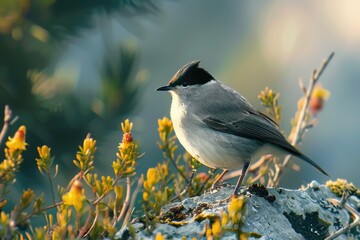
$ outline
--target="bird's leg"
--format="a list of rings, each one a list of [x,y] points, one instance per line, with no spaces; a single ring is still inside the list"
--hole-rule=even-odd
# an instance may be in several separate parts
[[[210,189],[213,190],[214,190],[217,184],[224,176],[229,170],[225,169],[215,180],[212,185]]]
[[[245,162],[241,172],[241,174],[238,180],[233,193],[230,198],[233,196],[236,196],[236,194],[245,176],[247,170],[249,166],[250,162]]]
[[[250,162],[245,162],[241,172],[241,174],[238,180],[234,190],[232,194],[228,197],[222,200],[220,200],[220,204],[221,203],[229,202],[232,198],[236,197],[236,194],[245,176],[247,170],[249,166]]]

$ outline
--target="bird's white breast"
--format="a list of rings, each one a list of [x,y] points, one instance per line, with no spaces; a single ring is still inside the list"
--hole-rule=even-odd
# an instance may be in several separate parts
[[[172,96],[172,100],[171,109],[170,113],[174,128],[176,135],[180,142],[189,153],[192,154],[191,152],[192,147],[190,145],[187,140],[187,135],[185,130],[184,132],[184,125],[183,127],[184,122],[187,112],[186,106],[181,102],[179,96],[175,93],[171,92]]]
[[[195,158],[205,165],[213,168],[230,169],[237,169],[241,167],[244,161],[251,161],[247,157],[241,156],[242,154],[237,151],[236,144],[246,144],[245,140],[238,137],[216,131],[207,127],[189,108],[189,104],[184,104],[176,93],[172,93],[171,117],[176,135],[178,139],[185,149]],[[232,142],[234,146],[229,146]]]

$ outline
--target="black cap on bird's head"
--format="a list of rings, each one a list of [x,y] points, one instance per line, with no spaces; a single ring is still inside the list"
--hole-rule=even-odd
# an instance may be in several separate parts
[[[185,87],[191,85],[202,85],[214,79],[214,77],[207,72],[207,71],[202,68],[199,67],[199,65],[200,61],[194,61],[189,63],[188,63],[179,69],[176,73],[171,79],[168,83],[168,85],[156,89],[156,91],[167,91],[171,90],[175,87],[177,86],[181,86]]]

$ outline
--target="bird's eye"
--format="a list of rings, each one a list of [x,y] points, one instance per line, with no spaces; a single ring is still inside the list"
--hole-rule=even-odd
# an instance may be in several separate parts
[[[181,85],[185,88],[189,86],[189,83],[187,82],[185,82]]]

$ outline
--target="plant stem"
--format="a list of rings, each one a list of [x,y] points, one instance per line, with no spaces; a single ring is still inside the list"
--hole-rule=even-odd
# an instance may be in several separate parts
[[[138,183],[136,189],[135,189],[130,202],[127,213],[123,222],[121,229],[122,230],[127,226],[130,220],[130,218],[132,214],[135,203],[136,198],[138,194],[143,183],[143,178],[139,178]]]
[[[17,120],[17,117],[15,117],[11,122],[12,112],[9,106],[7,105],[5,105],[4,112],[4,122],[3,127],[0,133],[0,145],[1,145],[5,137],[9,127],[12,124]]]
[[[213,176],[215,171],[215,169],[211,169],[209,172],[209,175],[202,185],[198,192],[195,194],[197,196],[198,195],[202,192],[205,187],[205,186]]]
[[[90,207],[88,213],[88,215],[86,221],[84,225],[80,230],[78,235],[76,239],[81,239],[81,238],[86,236],[91,230],[92,229],[88,228],[89,225],[92,218],[93,208],[94,207]],[[98,209],[96,209],[96,215],[98,215]],[[95,223],[96,221],[97,220],[92,221]]]
[[[29,214],[24,217],[15,223],[15,227],[16,226],[22,222],[23,222],[31,218],[32,216],[36,215],[38,214],[36,214],[32,212],[32,213]],[[39,211],[40,213],[52,208],[56,207],[64,203],[62,202],[58,202],[60,203],[56,203],[52,205],[50,205],[48,206],[43,208]]]
[[[191,174],[189,183],[187,185],[183,190],[183,191],[179,193],[179,194],[170,200],[170,202],[172,202],[176,200],[176,199],[180,199],[188,190],[190,188],[191,184],[195,171],[193,170]]]
[[[299,144],[302,139],[303,133],[302,135],[305,122],[305,119],[309,104],[312,94],[314,87],[318,81],[321,75],[334,55],[334,52],[332,52],[327,59],[324,60],[319,70],[314,70],[312,76],[310,80],[309,86],[307,90],[305,98],[305,102],[299,116],[295,130],[294,136],[291,142],[292,145],[295,146]],[[287,155],[284,160],[282,165],[279,169],[275,174],[273,181],[273,187],[277,186],[280,180],[280,178],[284,170],[287,166],[291,157],[291,155]]]
[[[179,169],[176,163],[174,158],[171,155],[171,151],[170,151],[168,143],[166,143],[165,150],[166,148],[165,153],[167,156],[167,157],[173,165],[178,172],[183,178],[188,185],[189,183],[189,181],[182,171]]]
[[[343,207],[349,212],[353,215],[354,219],[352,223],[347,225],[344,227],[333,233],[324,240],[332,240],[345,233],[358,226],[360,226],[360,216],[359,212],[358,212],[348,204],[344,203],[343,203]],[[340,206],[342,201],[340,201],[336,199],[330,198],[332,199],[327,199],[330,203],[335,204]],[[345,200],[346,202],[346,199]]]
[[[50,186],[52,196],[53,200],[53,203],[56,204],[55,196],[52,182],[51,177],[49,172],[47,172],[47,174]]]
[[[125,216],[127,208],[128,208],[129,200],[130,202],[131,187],[130,178],[128,177],[126,178],[127,190],[126,195],[122,209],[117,219],[116,218],[116,222],[118,222]]]

